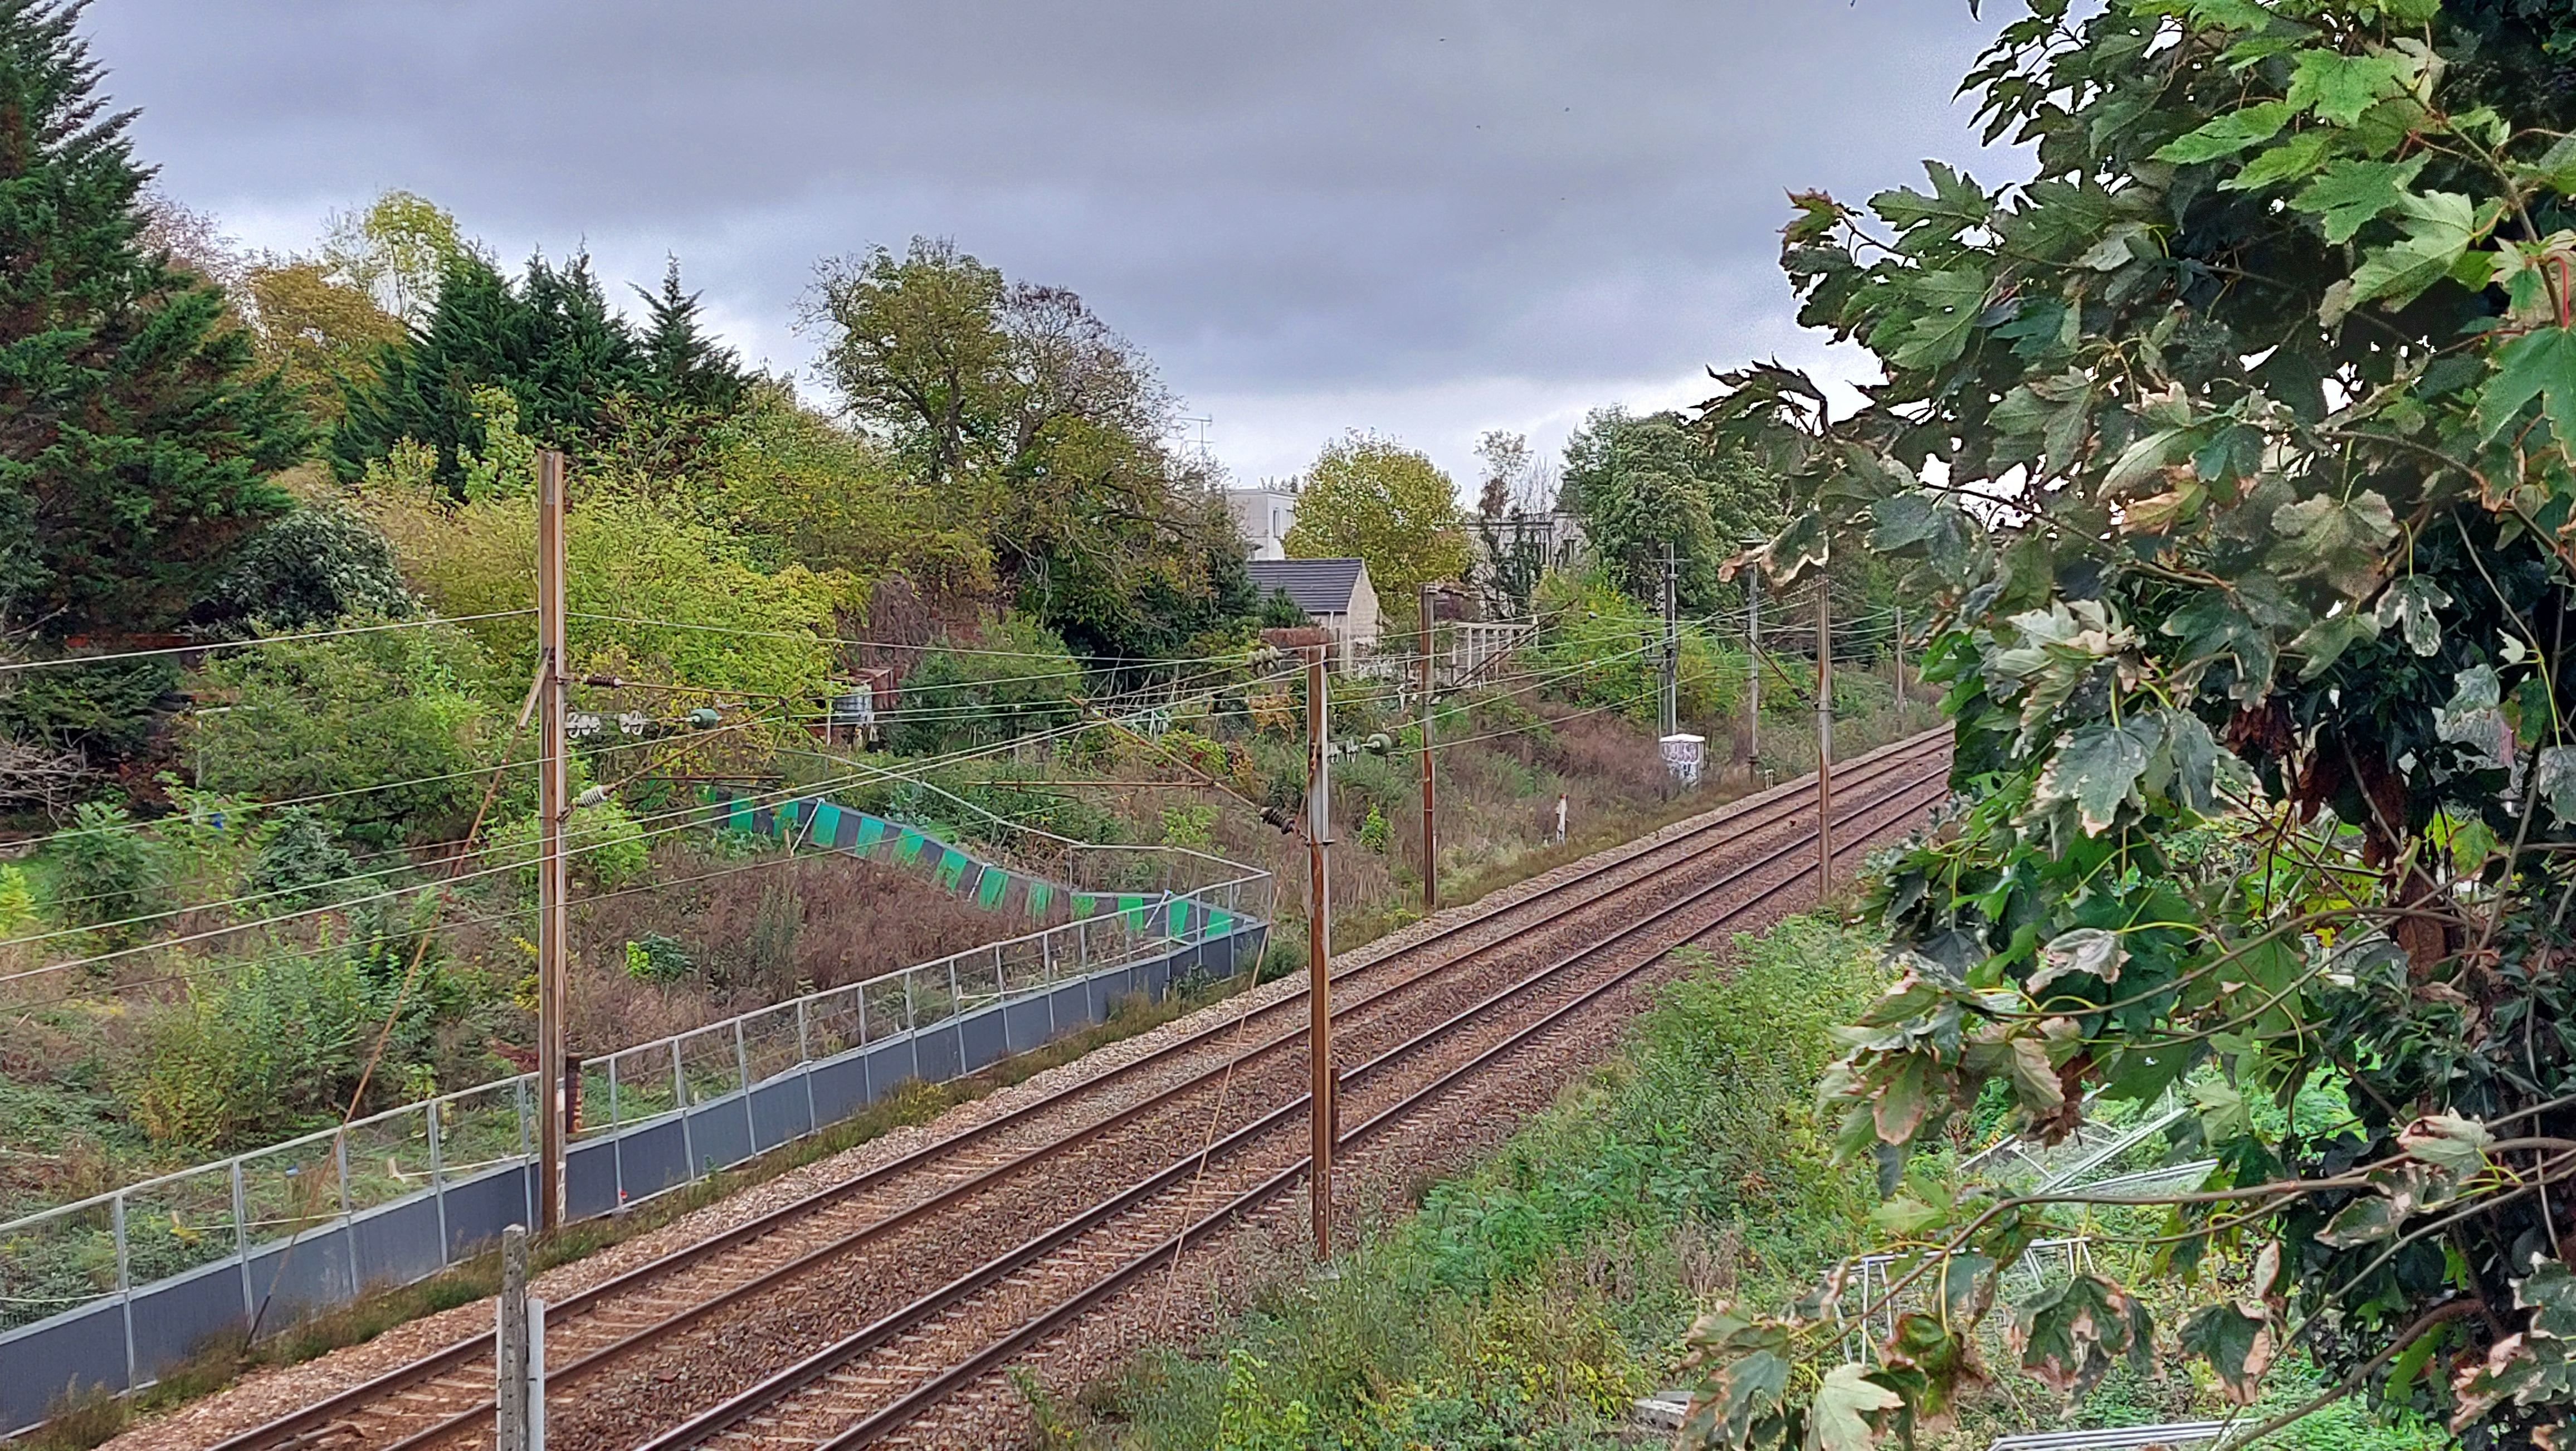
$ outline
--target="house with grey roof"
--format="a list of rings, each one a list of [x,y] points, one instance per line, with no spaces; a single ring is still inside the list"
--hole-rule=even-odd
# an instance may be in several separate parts
[[[1356,646],[1376,643],[1380,630],[1379,602],[1363,561],[1354,557],[1333,559],[1250,560],[1245,566],[1254,586],[1265,597],[1274,592],[1284,593],[1319,626],[1331,632],[1346,662]]]

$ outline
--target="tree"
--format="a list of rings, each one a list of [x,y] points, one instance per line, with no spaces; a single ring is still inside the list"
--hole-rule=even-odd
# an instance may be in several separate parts
[[[404,190],[387,190],[359,213],[336,213],[328,218],[320,265],[339,280],[370,295],[382,310],[406,325],[420,326],[430,318],[443,280],[451,268],[477,251],[463,236],[454,216],[425,197]]]
[[[520,424],[538,444],[581,454],[600,436],[613,399],[643,395],[647,385],[643,351],[622,318],[611,309],[584,255],[559,268],[536,256],[515,285],[473,251],[449,256],[427,319],[411,342],[380,353],[373,379],[350,379],[345,413],[333,430],[329,453],[334,472],[346,483],[362,478],[367,462],[388,457],[395,443],[407,439],[435,450],[440,480],[461,493],[464,481],[462,455],[485,445],[474,402],[475,390],[495,386],[511,394]]]
[[[1997,192],[1936,163],[1925,189],[1882,192],[1863,209],[1802,195],[1782,253],[1810,324],[1871,349],[1886,378],[1846,415],[1809,379],[1773,364],[1731,372],[1703,422],[1795,476],[1804,507],[1767,549],[1783,575],[1823,567],[1857,548],[1897,562],[1938,623],[1926,677],[1946,685],[1957,741],[1949,828],[1903,853],[1869,899],[1904,971],[1828,1082],[1847,1155],[1878,1168],[1890,1225],[1936,1312],[1902,1314],[1874,1361],[1845,1361],[1846,1320],[1730,1309],[1701,1325],[1702,1431],[1724,1445],[1893,1445],[1971,1386],[1998,1277],[2061,1218],[2049,1195],[1944,1194],[1905,1180],[1907,1161],[1989,1091],[2041,1140],[2063,1140],[2101,1103],[2188,1091],[2176,1152],[2218,1162],[2195,1195],[2173,1196],[2148,1273],[2223,1272],[2229,1284],[2162,1342],[2134,1283],[2089,1272],[2014,1312],[2020,1366],[2070,1392],[2168,1345],[2207,1362],[2223,1392],[2250,1403],[2275,1359],[2304,1352],[2343,1393],[2445,1416],[2475,1446],[2558,1445],[2576,1412],[2575,1283],[2564,1249],[2576,1152],[2566,904],[2576,878],[2576,736],[2563,627],[2576,608],[2576,564],[2562,528],[2576,507],[2576,95],[2564,68],[2576,21],[2556,3],[2116,1],[2079,19],[2053,0],[2004,32],[1970,79],[1990,135],[2036,144],[2037,177]]]
[[[1178,407],[1145,358],[1067,289],[1011,281],[949,242],[916,238],[900,258],[883,247],[828,265],[807,317],[826,332],[825,365],[856,416],[886,443],[899,471],[947,508],[950,523],[987,539],[999,589],[1083,655],[1133,658],[1169,654],[1187,638],[1237,627],[1258,605],[1244,575],[1236,535],[1199,478],[1166,446]]]
[[[222,293],[141,242],[147,219],[139,197],[148,174],[133,161],[128,113],[108,113],[96,89],[100,71],[76,33],[79,5],[39,0],[0,0],[0,322],[0,630],[32,630],[53,638],[91,631],[165,629],[195,598],[241,538],[292,502],[267,479],[299,454],[305,435],[280,382],[255,373],[251,335],[227,322]]]
[[[1779,484],[1736,449],[1711,448],[1670,411],[1637,416],[1615,407],[1594,410],[1567,442],[1562,503],[1580,522],[1596,558],[1623,590],[1644,603],[1660,600],[1664,548],[1673,546],[1678,567],[1677,598],[1682,610],[1699,614],[1719,607],[1721,566],[1748,534],[1772,530],[1781,520]]]
[[[728,416],[744,404],[748,382],[734,353],[706,335],[700,323],[700,294],[682,292],[679,260],[668,258],[664,280],[658,294],[635,289],[647,306],[649,323],[640,343],[643,362],[643,397],[651,404],[704,417]]]
[[[1414,618],[1418,585],[1461,578],[1472,561],[1453,483],[1427,456],[1387,439],[1355,431],[1326,446],[1302,478],[1295,521],[1282,544],[1289,558],[1355,557],[1363,560],[1387,614],[1408,623]]]
[[[287,258],[250,268],[244,286],[257,336],[260,361],[280,374],[285,385],[317,422],[327,426],[344,413],[346,391],[376,385],[381,357],[407,340],[402,320],[381,308],[369,291],[337,278],[325,263]]]
[[[1526,435],[1491,429],[1480,436],[1474,450],[1484,472],[1476,514],[1487,520],[1498,520],[1517,510],[1528,507],[1524,495],[1537,468],[1534,454]]]

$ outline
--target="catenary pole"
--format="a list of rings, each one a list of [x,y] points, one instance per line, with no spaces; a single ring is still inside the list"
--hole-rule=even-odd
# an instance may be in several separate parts
[[[1678,732],[1678,658],[1677,559],[1674,545],[1667,541],[1664,551],[1661,603],[1663,618],[1661,705],[1662,736],[1669,737]]]
[[[1746,584],[1748,661],[1746,742],[1744,764],[1748,786],[1757,784],[1762,672],[1762,568],[1757,562],[1743,573]],[[1748,548],[1758,547],[1762,541],[1748,538],[1744,542]]]
[[[1816,737],[1818,752],[1817,784],[1818,796],[1818,896],[1820,902],[1833,888],[1834,851],[1832,841],[1832,730],[1833,724],[1830,590],[1826,579],[1819,577],[1816,590]]]
[[[537,1227],[541,1233],[558,1229],[564,1220],[565,1104],[563,1095],[568,909],[568,865],[563,841],[570,804],[566,714],[565,455],[548,449],[538,457],[538,594],[541,720],[538,964],[538,1062],[539,1146]]]
[[[1419,714],[1423,909],[1427,913],[1437,909],[1437,845],[1433,732],[1434,699],[1433,614],[1437,595],[1433,586],[1427,583],[1419,589],[1418,645],[1421,707]]]
[[[1337,1081],[1331,1042],[1330,980],[1329,847],[1331,840],[1328,743],[1329,727],[1327,660],[1330,646],[1316,646],[1309,652],[1307,706],[1309,773],[1307,798],[1309,870],[1310,1129],[1311,1133],[1310,1208],[1315,1258],[1320,1262],[1331,1257],[1333,1160],[1338,1141]]]

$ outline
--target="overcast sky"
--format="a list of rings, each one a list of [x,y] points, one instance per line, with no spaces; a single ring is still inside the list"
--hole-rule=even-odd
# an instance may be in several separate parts
[[[1425,449],[1465,482],[1481,429],[1515,428],[1552,447],[1593,406],[1660,407],[1704,396],[1702,367],[1774,354],[1812,364],[1824,355],[1795,329],[1775,255],[1786,190],[1822,187],[1852,199],[1918,177],[1921,158],[1977,159],[1968,110],[1950,92],[1996,21],[1972,21],[1964,0],[1457,0],[882,3],[878,0],[98,0],[86,22],[116,104],[141,108],[136,141],[166,191],[253,247],[308,248],[327,214],[397,186],[430,195],[508,261],[587,248],[610,280],[655,283],[670,253],[745,358],[809,380],[813,348],[792,323],[818,258],[940,234],[1014,277],[1069,286],[1154,358],[1239,479],[1293,473],[1340,429],[1371,428]],[[1977,163],[1999,180],[2012,158]]]

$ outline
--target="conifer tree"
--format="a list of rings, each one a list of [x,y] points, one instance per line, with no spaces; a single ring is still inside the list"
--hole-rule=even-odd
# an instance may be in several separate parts
[[[220,291],[146,247],[140,195],[150,173],[135,162],[127,130],[134,112],[109,112],[97,89],[100,71],[76,31],[83,5],[52,0],[0,0],[0,627],[56,638],[76,633],[157,628],[174,621],[223,566],[237,541],[292,503],[266,476],[294,462],[306,439],[299,415],[278,379],[255,372],[252,335],[227,319]]]
[[[699,294],[682,292],[679,262],[671,258],[659,293],[635,289],[647,306],[650,323],[642,341],[646,400],[659,406],[709,414],[730,414],[741,406],[748,383],[733,352],[718,345],[701,327]]]
[[[440,478],[452,489],[463,487],[459,449],[481,451],[485,444],[472,401],[476,388],[499,387],[518,404],[520,428],[541,444],[582,453],[595,436],[611,398],[643,391],[646,376],[642,350],[623,319],[611,310],[584,256],[559,269],[539,257],[532,259],[522,280],[515,286],[482,258],[468,252],[448,263],[426,323],[408,343],[389,349],[373,377],[349,385],[346,416],[333,432],[329,457],[338,476],[352,481],[403,438],[430,445],[438,452]]]

